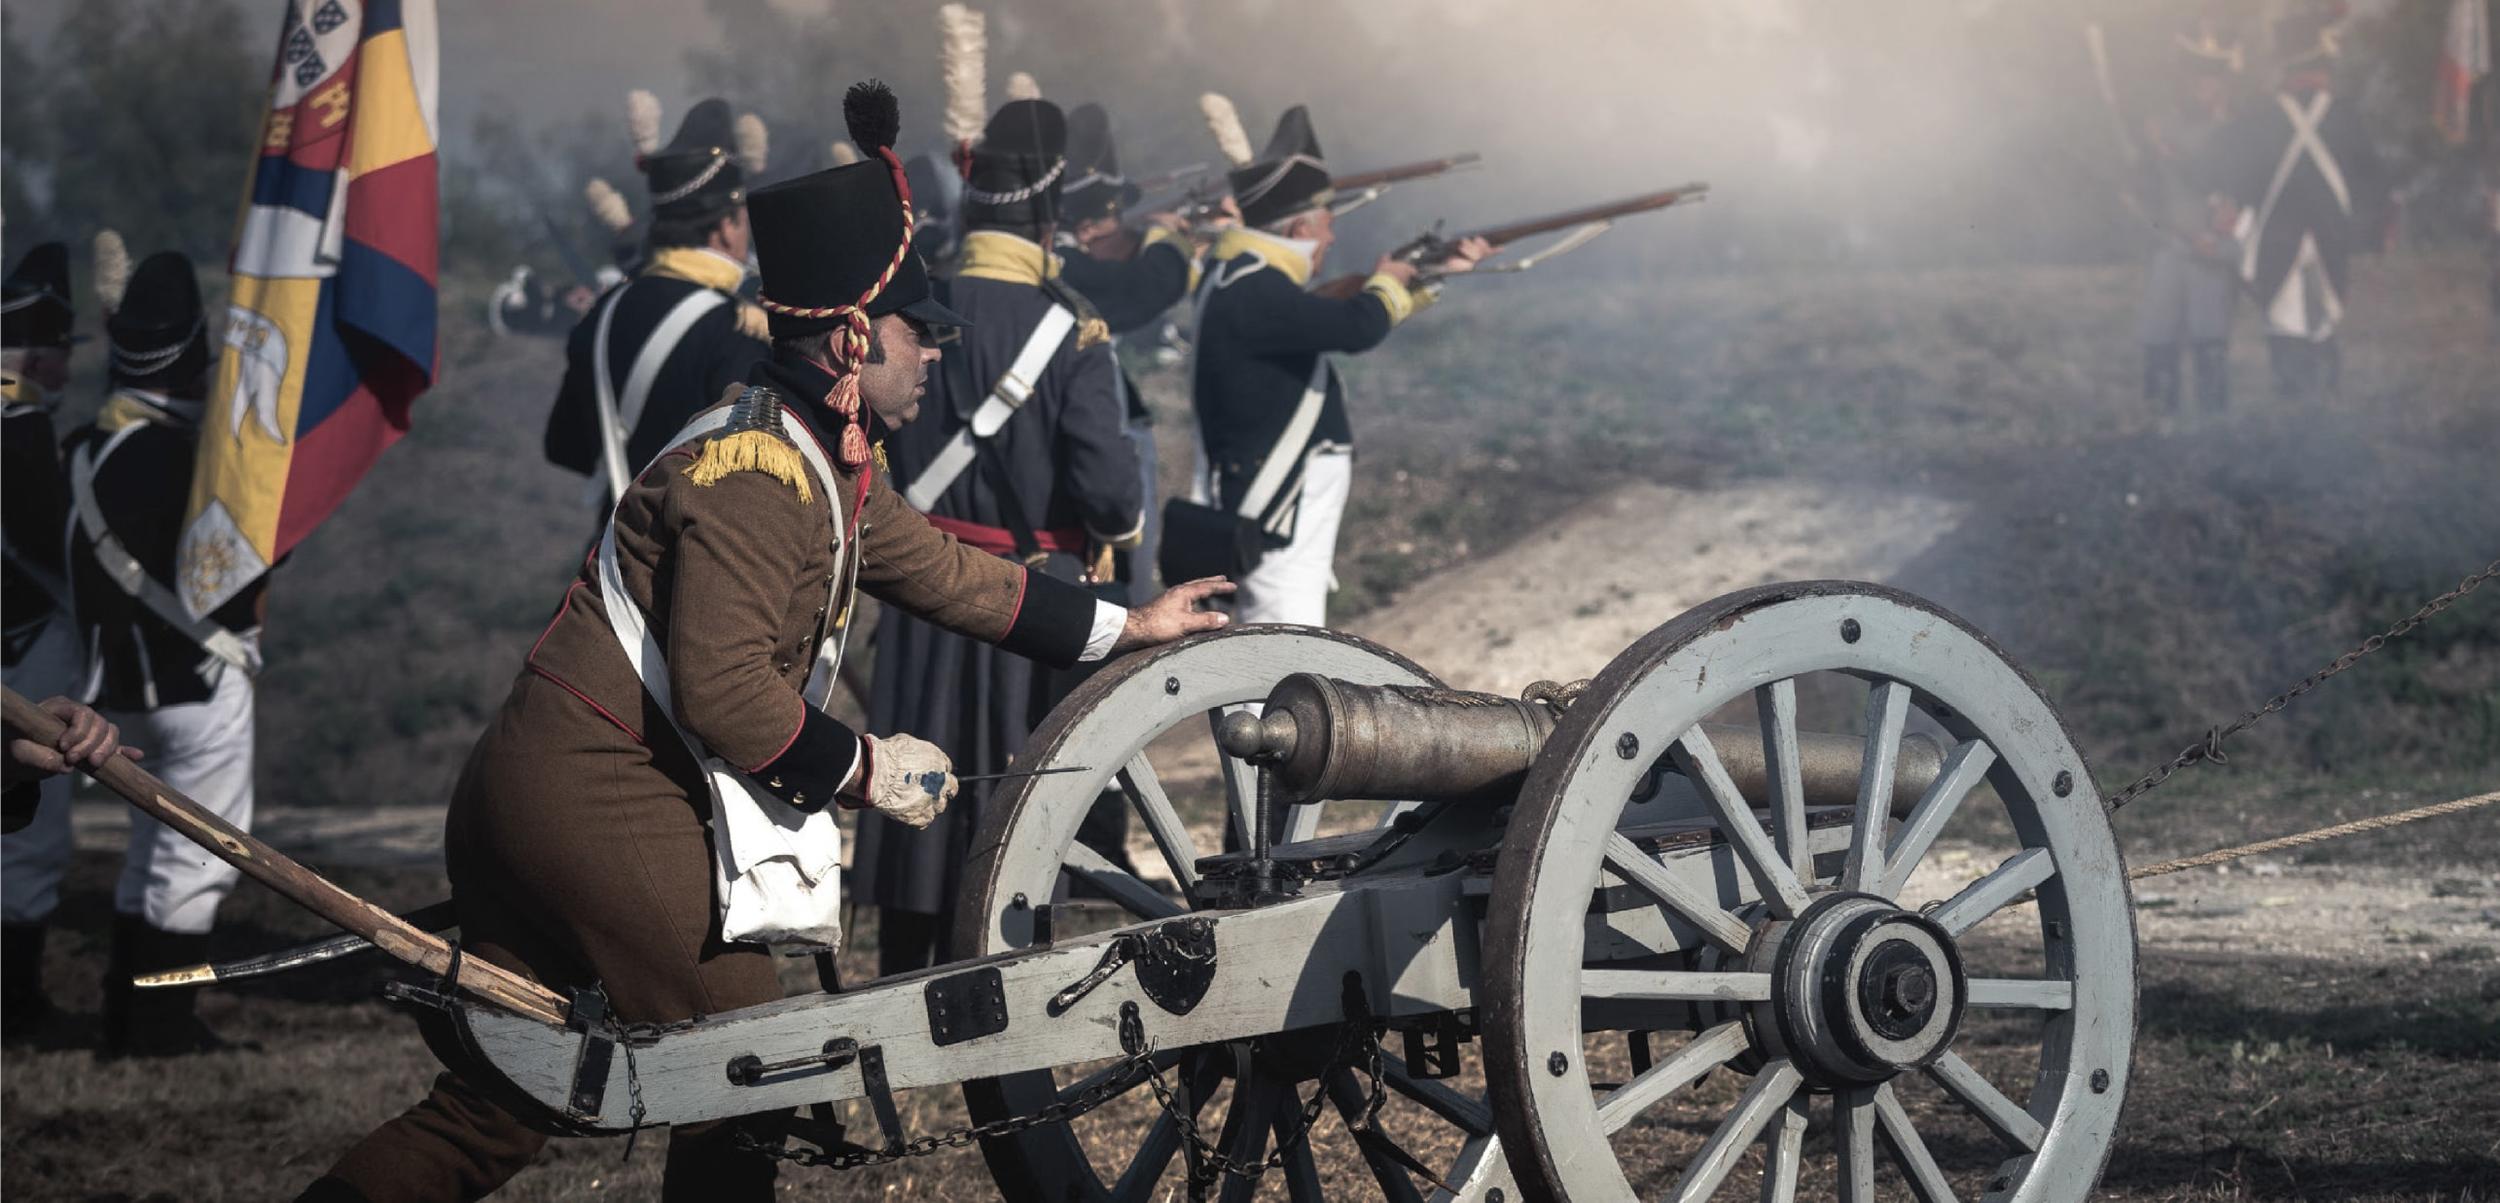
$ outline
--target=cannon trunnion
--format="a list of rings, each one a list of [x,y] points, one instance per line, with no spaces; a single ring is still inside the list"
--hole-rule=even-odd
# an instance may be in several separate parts
[[[2134,940],[2123,868],[2087,768],[2049,702],[1988,640],[1929,603],[1875,585],[1818,581],[1731,593],[1658,628],[1580,689],[1519,698],[1449,689],[1392,651],[1316,628],[1245,626],[1118,660],[1079,687],[1036,731],[1018,767],[1086,769],[1017,780],[990,799],[967,868],[951,966],[652,1031],[582,1021],[561,1031],[483,1008],[458,1012],[471,1047],[555,1122],[581,1131],[688,1122],[864,1097],[894,1150],[892,1090],[961,1083],[999,1192],[1016,1200],[1164,1198],[1175,1187],[1244,1200],[1277,1174],[1291,1197],[1539,1199],[1875,1197],[1904,1185],[1919,1199],[2083,1200],[2098,1177],[2124,1096],[2133,1029]],[[1141,829],[1126,847],[1093,836],[1086,819],[1108,797]],[[1320,1141],[1359,1157],[1370,1181],[1322,1182]],[[1094,1108],[1092,1141],[1053,1115]]]

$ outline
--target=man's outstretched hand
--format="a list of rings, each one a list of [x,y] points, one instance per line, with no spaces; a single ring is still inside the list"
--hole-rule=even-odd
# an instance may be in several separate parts
[[[1208,577],[1173,586],[1143,606],[1130,610],[1121,634],[1112,649],[1114,654],[1165,643],[1194,634],[1222,629],[1231,622],[1228,614],[1200,608],[1208,600],[1234,593],[1237,585],[1225,577]]]

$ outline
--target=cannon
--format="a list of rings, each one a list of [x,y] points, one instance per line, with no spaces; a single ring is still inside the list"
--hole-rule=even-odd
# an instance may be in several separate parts
[[[966,874],[950,965],[678,1024],[625,1028],[578,990],[561,1024],[462,996],[440,1000],[467,1053],[555,1128],[583,1133],[783,1112],[808,1161],[851,1166],[978,1139],[1000,1194],[1015,1200],[1164,1199],[1177,1172],[1198,1192],[1243,1200],[1279,1176],[1290,1198],[1614,1200],[1796,1197],[2084,1200],[2099,1177],[2126,1094],[2135,1010],[2135,942],[2126,872],[2086,762],[2043,692],[1987,638],[1932,603],[1874,584],[1814,581],[1749,589],[1704,603],[1643,637],[1583,686],[1517,698],[1449,689],[1401,655],[1342,633],[1288,626],[1241,626],[1117,660],[1073,692],[1032,736],[1015,780],[991,799]],[[1109,797],[1138,819],[1163,871],[1141,873],[1079,838],[1088,814]],[[975,1125],[938,1138],[903,1131],[895,1091],[960,1086]],[[1371,1179],[1323,1182],[1310,1143],[1327,1110],[1339,1114]],[[822,1103],[864,1099],[878,1131],[856,1143],[824,1122]],[[1222,834],[1193,831],[1177,765],[1193,765]],[[1931,855],[1948,829],[1979,858]],[[1839,718],[1823,733],[1800,724],[1819,705]]]

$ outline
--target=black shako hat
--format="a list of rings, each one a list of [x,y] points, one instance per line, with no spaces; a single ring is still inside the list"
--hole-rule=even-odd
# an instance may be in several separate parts
[[[23,256],[0,285],[0,345],[8,349],[62,347],[70,344],[75,309],[70,292],[68,248],[58,241],[36,245]]]
[[[1296,105],[1284,112],[1267,147],[1250,164],[1230,170],[1228,180],[1246,226],[1265,227],[1332,199],[1332,183],[1305,106]]]
[[[965,228],[1037,226],[1058,221],[1062,187],[1067,171],[1068,121],[1060,109],[1045,99],[1021,99],[1008,102],[994,113],[970,156],[962,205]]]
[[[735,156],[735,119],[728,104],[720,98],[703,99],[687,112],[670,144],[641,156],[638,163],[650,190],[653,214],[660,219],[696,221],[726,216],[746,199],[744,173]]]
[[[1139,199],[1142,191],[1121,174],[1107,114],[1100,105],[1088,103],[1071,110],[1067,116],[1067,178],[1063,186],[1063,208],[1070,222],[1113,216]]]
[[[118,306],[107,315],[105,323],[110,352],[110,378],[115,385],[173,391],[200,381],[210,364],[202,301],[192,260],[179,252],[163,251],[148,256],[134,269]]]
[[[760,277],[759,298],[776,339],[805,336],[840,326],[855,305],[871,318],[898,312],[929,325],[967,325],[967,321],[934,298],[925,264],[909,249],[903,172],[891,149],[900,122],[892,93],[881,84],[855,85],[844,104],[852,138],[867,156],[862,162],[808,174],[759,189],[747,200]]]

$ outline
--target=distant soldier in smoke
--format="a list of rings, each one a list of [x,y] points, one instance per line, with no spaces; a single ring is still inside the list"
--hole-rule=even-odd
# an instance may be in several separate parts
[[[2235,248],[2226,229],[2218,229],[2211,197],[2212,143],[2230,117],[2241,61],[2241,46],[2217,34],[2215,21],[2203,19],[2173,37],[2174,92],[2171,103],[2144,123],[2144,208],[2153,225],[2156,242],[2139,311],[2139,336],[2145,350],[2143,395],[2167,413],[2181,409],[2184,371],[2192,364],[2197,400],[2208,411],[2224,409],[2228,396],[2228,341],[2239,289]]]
[[[568,367],[546,427],[543,450],[550,463],[603,480],[607,500],[681,428],[691,411],[746,375],[768,352],[764,314],[736,294],[747,273],[749,229],[745,203],[748,174],[761,168],[760,153],[762,126],[752,115],[734,120],[726,102],[709,98],[690,109],[668,146],[657,145],[658,103],[647,92],[632,93],[629,117],[652,205],[647,251],[638,275],[600,298],[574,328],[567,347]],[[610,227],[623,204],[610,190],[611,203],[593,198]]]
[[[88,659],[83,692],[128,729],[160,778],[233,826],[249,830],[254,808],[255,687],[266,576],[206,616],[192,617],[176,594],[175,549],[190,497],[194,458],[213,364],[194,265],[180,253],[159,251],[128,273],[126,289],[101,267],[97,288],[106,308],[112,392],[93,423],[71,434],[66,449],[73,507],[68,558],[75,608]],[[218,907],[240,876],[237,870],[154,820],[135,818],[114,903],[116,913],[104,988],[102,1048],[107,1054],[172,1055],[225,1046],[195,1015],[192,990],[133,990],[131,975],[202,962]],[[55,890],[70,851],[64,830],[49,859],[9,863],[10,889]],[[115,259],[120,241],[108,239],[98,258]]]
[[[2221,192],[2229,200],[2239,245],[2241,278],[2249,285],[2266,326],[2270,365],[2278,390],[2287,400],[2314,402],[2338,396],[2342,353],[2336,339],[2348,303],[2349,262],[2386,200],[2383,170],[2354,106],[2338,103],[2334,82],[2341,4],[2317,4],[2276,21],[2274,35],[2282,75],[2274,95],[2223,130],[2218,145]]]
[[[1232,166],[1229,182],[1244,225],[1225,232],[1208,252],[1208,265],[1198,290],[1193,393],[1203,461],[1195,486],[1198,499],[1222,514],[1256,525],[1268,549],[1239,584],[1239,620],[1324,625],[1338,528],[1351,489],[1353,436],[1341,382],[1328,354],[1367,351],[1434,298],[1432,289],[1413,287],[1418,267],[1383,255],[1357,293],[1341,300],[1307,290],[1334,241],[1331,180],[1305,108],[1297,105],[1284,113],[1266,150],[1253,157],[1228,100],[1208,96],[1209,119]],[[1439,275],[1469,270],[1491,248],[1469,239],[1452,259],[1432,268]],[[1167,527],[1167,563],[1181,533]],[[1216,542],[1199,531],[1192,543]]]
[[[0,663],[10,686],[34,698],[65,694],[77,688],[79,660],[62,549],[70,499],[52,416],[67,380],[74,321],[67,248],[56,241],[31,248],[0,285],[0,391],[5,393],[5,418],[0,420],[0,488],[5,488],[5,505],[0,507],[0,548],[5,550],[5,568],[0,570],[0,620],[5,620],[5,661]],[[23,1040],[42,1030],[53,1011],[42,984],[43,948],[69,840],[69,781],[54,776],[12,787],[11,834],[0,846],[0,1039]]]
[[[1004,103],[971,137],[962,197],[961,253],[946,296],[969,322],[941,365],[928,420],[897,430],[887,444],[896,486],[938,528],[970,546],[1064,580],[1101,581],[1110,550],[1134,546],[1142,528],[1144,500],[1134,447],[1125,433],[1118,372],[1105,324],[1085,298],[1060,278],[1054,243],[1070,168],[1067,121],[1055,103],[1031,95]],[[1031,661],[901,614],[881,621],[868,712],[872,728],[909,730],[945,749],[967,774],[1003,771],[1065,686],[1061,678]],[[906,972],[943,960],[960,874],[980,825],[985,791],[978,791],[922,830],[863,814],[853,861],[853,889],[879,907],[880,973]]]
[[[1064,279],[1095,305],[1114,337],[1115,362],[1119,336],[1157,324],[1199,281],[1199,250],[1188,221],[1173,211],[1128,216],[1127,209],[1141,198],[1139,188],[1122,175],[1108,115],[1100,105],[1084,104],[1069,113],[1069,177],[1057,246]],[[1146,505],[1144,535],[1138,547],[1115,556],[1115,575],[1128,586],[1133,602],[1154,594],[1154,563],[1159,540],[1158,463],[1151,414],[1124,367],[1117,374],[1131,442],[1137,449]],[[1238,224],[1236,205],[1226,196],[1216,217],[1200,224],[1203,231],[1222,231]]]

